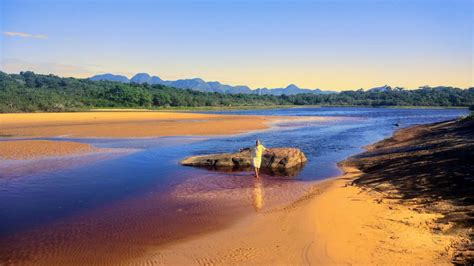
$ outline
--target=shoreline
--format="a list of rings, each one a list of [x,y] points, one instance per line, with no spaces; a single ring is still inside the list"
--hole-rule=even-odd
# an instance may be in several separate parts
[[[474,182],[473,178],[474,168],[472,161],[474,154],[474,120],[467,118],[461,118],[437,123],[415,126],[398,130],[391,137],[370,145],[366,147],[367,151],[347,159],[344,164],[359,168],[364,173],[353,182],[357,186],[376,191],[386,198],[411,207],[419,212],[437,213],[441,216],[432,224],[432,229],[435,233],[457,237],[452,247],[455,251],[450,262],[456,264],[472,264],[474,260],[474,233],[472,229],[474,225],[473,219],[474,211]]]
[[[263,105],[249,106],[243,105],[241,106],[205,106],[183,107],[158,107],[153,109],[147,108],[111,108],[101,107],[85,109],[73,109],[64,111],[59,113],[76,113],[99,112],[173,112],[192,113],[196,111],[224,111],[247,110],[262,110],[281,109],[304,108],[329,108],[334,107],[339,108],[343,107],[352,108],[391,108],[414,109],[469,109],[469,106],[421,106],[409,105],[411,106],[397,105],[376,106],[370,105]],[[59,112],[36,111],[38,112],[5,112],[0,114],[44,114],[57,113]]]
[[[250,131],[268,129],[273,121],[290,120],[296,119],[291,117],[271,116],[227,115],[178,112],[125,112],[117,111],[115,112],[93,112],[71,113],[40,113],[18,114],[0,114],[2,121],[0,128],[0,136],[9,137],[56,137],[60,136],[77,137],[109,137],[113,138],[136,137],[186,136],[193,135],[197,136],[224,135],[245,133]],[[332,118],[315,117],[322,121],[329,120]]]
[[[262,130],[271,128],[272,122],[282,118],[273,118],[253,116],[245,116],[241,117],[222,115],[212,115],[169,112],[142,112],[117,111],[115,112],[60,113],[0,114],[1,123],[0,128],[0,136],[4,136],[0,142],[0,160],[15,160],[38,159],[50,157],[84,154],[102,150],[87,144],[78,142],[61,140],[60,137],[107,138],[116,138],[139,137],[143,138],[173,136],[179,135],[185,132],[193,136],[203,136],[212,134],[221,135],[243,133],[255,130]],[[58,138],[53,140],[38,140],[34,138],[46,138],[53,137]],[[24,141],[20,138],[29,138]]]
[[[97,149],[90,145],[78,142],[60,140],[62,137],[99,138],[149,138],[179,136],[220,136],[245,134],[271,129],[282,123],[296,121],[327,121],[341,118],[331,117],[309,117],[255,116],[208,114],[177,112],[124,111],[100,112],[65,113],[39,113],[17,114],[0,114],[1,123],[0,128],[0,153],[0,160],[16,160],[40,158],[51,156],[72,155],[96,151]],[[34,138],[47,138],[49,137],[58,138],[53,140],[37,140]],[[29,140],[21,140],[25,137]]]
[[[285,207],[276,209],[243,219],[232,226],[194,238],[186,239],[157,248],[150,247],[144,256],[131,260],[130,263],[203,264],[269,264],[277,261],[284,264],[384,264],[390,263],[405,264],[445,264],[469,262],[472,253],[469,242],[469,230],[456,228],[456,221],[449,222],[449,211],[454,209],[445,205],[444,209],[431,208],[421,202],[408,202],[400,199],[399,192],[393,191],[387,194],[385,190],[392,187],[385,182],[378,182],[376,186],[369,183],[357,185],[367,176],[367,170],[353,162],[375,153],[389,143],[397,148],[389,153],[381,151],[382,157],[371,161],[369,165],[376,165],[383,162],[384,158],[399,158],[399,150],[410,138],[421,142],[426,141],[424,133],[438,130],[439,125],[449,125],[457,122],[449,121],[432,124],[415,126],[394,132],[391,137],[367,146],[368,151],[348,158],[338,164],[345,174],[316,183],[307,194]],[[452,141],[448,136],[441,141]]]
[[[350,185],[352,181],[360,176],[361,172],[354,168],[343,166],[344,175],[316,182],[308,192],[297,200],[283,207],[278,208],[249,217],[245,217],[230,226],[220,230],[156,247],[149,247],[143,256],[127,261],[131,264],[151,263],[182,264],[270,264],[276,261],[283,264],[382,264],[391,262],[402,263],[426,263],[449,264],[453,251],[451,247],[455,237],[434,234],[430,227],[440,215],[431,213],[420,213],[406,206],[385,199],[380,194]]]
[[[351,159],[360,155],[344,159],[339,165],[344,172],[343,175],[316,182],[306,194],[296,200],[284,206],[263,211],[248,217],[243,217],[228,226],[197,235],[191,234],[179,240],[160,245],[142,246],[146,253],[127,261],[132,264],[151,263],[184,264],[213,264],[272,263],[276,261],[289,264],[375,264],[396,263],[449,264],[456,251],[455,248],[461,240],[459,235],[444,233],[450,230],[450,226],[441,226],[437,221],[444,218],[444,214],[428,210],[422,206],[403,203],[380,192],[379,187],[353,185],[364,176],[365,172],[355,168]],[[396,131],[391,138],[369,145],[370,152],[387,142],[396,145],[406,140],[400,137],[400,131]],[[266,130],[281,117],[273,117],[272,123],[265,120]],[[189,123],[189,119],[181,118],[180,122]],[[218,117],[214,122],[223,122]],[[423,126],[415,126],[412,128],[423,128]],[[38,127],[52,126],[43,124]],[[227,118],[232,116],[222,115]]]
[[[103,151],[103,149],[95,148],[89,144],[67,141],[34,140],[12,140],[8,141],[0,141],[0,160],[27,160],[40,159],[48,157],[73,155],[77,155]]]

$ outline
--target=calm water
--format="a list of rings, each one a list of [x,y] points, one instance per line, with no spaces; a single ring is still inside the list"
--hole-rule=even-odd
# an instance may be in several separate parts
[[[187,213],[180,211],[189,207],[198,210],[227,211],[234,209],[234,214],[252,210],[251,201],[242,201],[241,195],[251,198],[257,186],[248,173],[222,173],[179,166],[178,160],[190,155],[229,152],[252,145],[258,137],[266,147],[299,147],[307,156],[308,162],[297,176],[290,178],[266,176],[258,187],[267,189],[265,199],[279,203],[292,197],[280,196],[286,193],[295,197],[304,192],[305,184],[340,174],[335,163],[361,151],[361,147],[390,136],[396,128],[393,124],[398,123],[401,127],[447,120],[469,113],[466,109],[397,109],[375,108],[296,108],[284,109],[232,111],[211,112],[253,115],[304,116],[319,116],[338,117],[339,119],[325,122],[307,121],[279,124],[269,130],[233,136],[207,138],[203,137],[178,137],[135,139],[63,139],[94,144],[95,147],[130,149],[112,156],[105,154],[44,160],[37,162],[0,162],[0,238],[9,239],[10,253],[25,245],[23,235],[30,235],[29,242],[35,242],[31,238],[42,238],[38,245],[46,245],[50,237],[61,238],[53,233],[46,234],[51,226],[61,224],[68,227],[83,226],[90,230],[104,223],[111,225],[123,223],[125,229],[130,217],[139,217],[142,224],[149,217],[155,217],[152,223],[159,223],[176,214],[175,210],[180,210],[179,219],[184,220],[199,216],[194,212]],[[280,193],[278,188],[296,184],[293,194],[287,191]],[[70,220],[81,221],[86,217],[96,222],[75,224]],[[221,193],[235,196],[223,202]],[[65,237],[61,243],[74,242],[76,238]],[[134,202],[133,208],[122,210],[129,202]],[[104,213],[113,209],[118,211],[105,217]],[[64,168],[57,165],[69,165]],[[172,234],[172,229],[166,229]],[[22,254],[28,251],[21,250]]]
[[[325,116],[346,118],[338,121],[322,123],[318,122],[299,124],[304,127],[294,129],[281,127],[276,131],[272,131],[259,134],[251,134],[239,137],[224,139],[210,140],[206,143],[213,143],[218,151],[228,151],[227,147],[236,148],[251,142],[256,138],[261,139],[266,146],[293,146],[302,149],[308,158],[308,162],[302,172],[296,178],[302,180],[317,180],[333,176],[341,173],[335,164],[349,156],[363,151],[362,147],[390,136],[397,127],[393,124],[398,124],[402,128],[417,124],[424,124],[448,120],[470,113],[465,109],[429,109],[373,108],[326,107],[328,108],[304,108],[261,110],[245,110],[209,112],[222,114],[263,115],[294,116]],[[205,147],[196,153],[206,153]]]

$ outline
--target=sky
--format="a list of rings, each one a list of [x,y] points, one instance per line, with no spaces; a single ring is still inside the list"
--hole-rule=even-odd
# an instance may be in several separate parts
[[[0,49],[1,71],[12,73],[29,70],[39,73],[85,78],[96,74],[111,73],[132,76],[136,73],[145,72],[169,80],[198,77],[231,85],[247,85],[253,88],[278,88],[293,84],[306,88],[341,90],[377,87],[385,84],[410,88],[445,85],[464,88],[474,86],[473,0],[322,0],[318,1],[298,0],[215,0],[211,1],[173,0],[159,1],[133,0],[0,0]]]

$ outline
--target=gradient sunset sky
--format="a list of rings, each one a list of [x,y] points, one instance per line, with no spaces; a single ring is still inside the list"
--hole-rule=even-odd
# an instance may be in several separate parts
[[[0,46],[1,70],[10,73],[28,70],[62,76],[85,77],[105,73],[123,74],[129,77],[138,72],[146,72],[169,80],[198,77],[233,85],[247,85],[252,88],[267,87],[285,87],[292,82],[300,87],[339,90],[375,87],[386,84],[414,88],[424,85],[447,85],[465,88],[473,85],[473,0],[459,0],[337,1],[270,1],[217,1],[171,0],[167,1],[57,0],[0,0]]]

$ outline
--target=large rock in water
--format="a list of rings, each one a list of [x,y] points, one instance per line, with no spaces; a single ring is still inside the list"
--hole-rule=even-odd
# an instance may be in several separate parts
[[[247,150],[246,151],[234,153],[216,154],[188,157],[180,161],[180,164],[187,166],[203,167],[217,169],[230,170],[234,170],[250,168],[252,164],[251,152]],[[263,154],[261,168],[279,172],[292,174],[296,170],[303,166],[307,159],[302,151],[296,148],[272,148]]]

